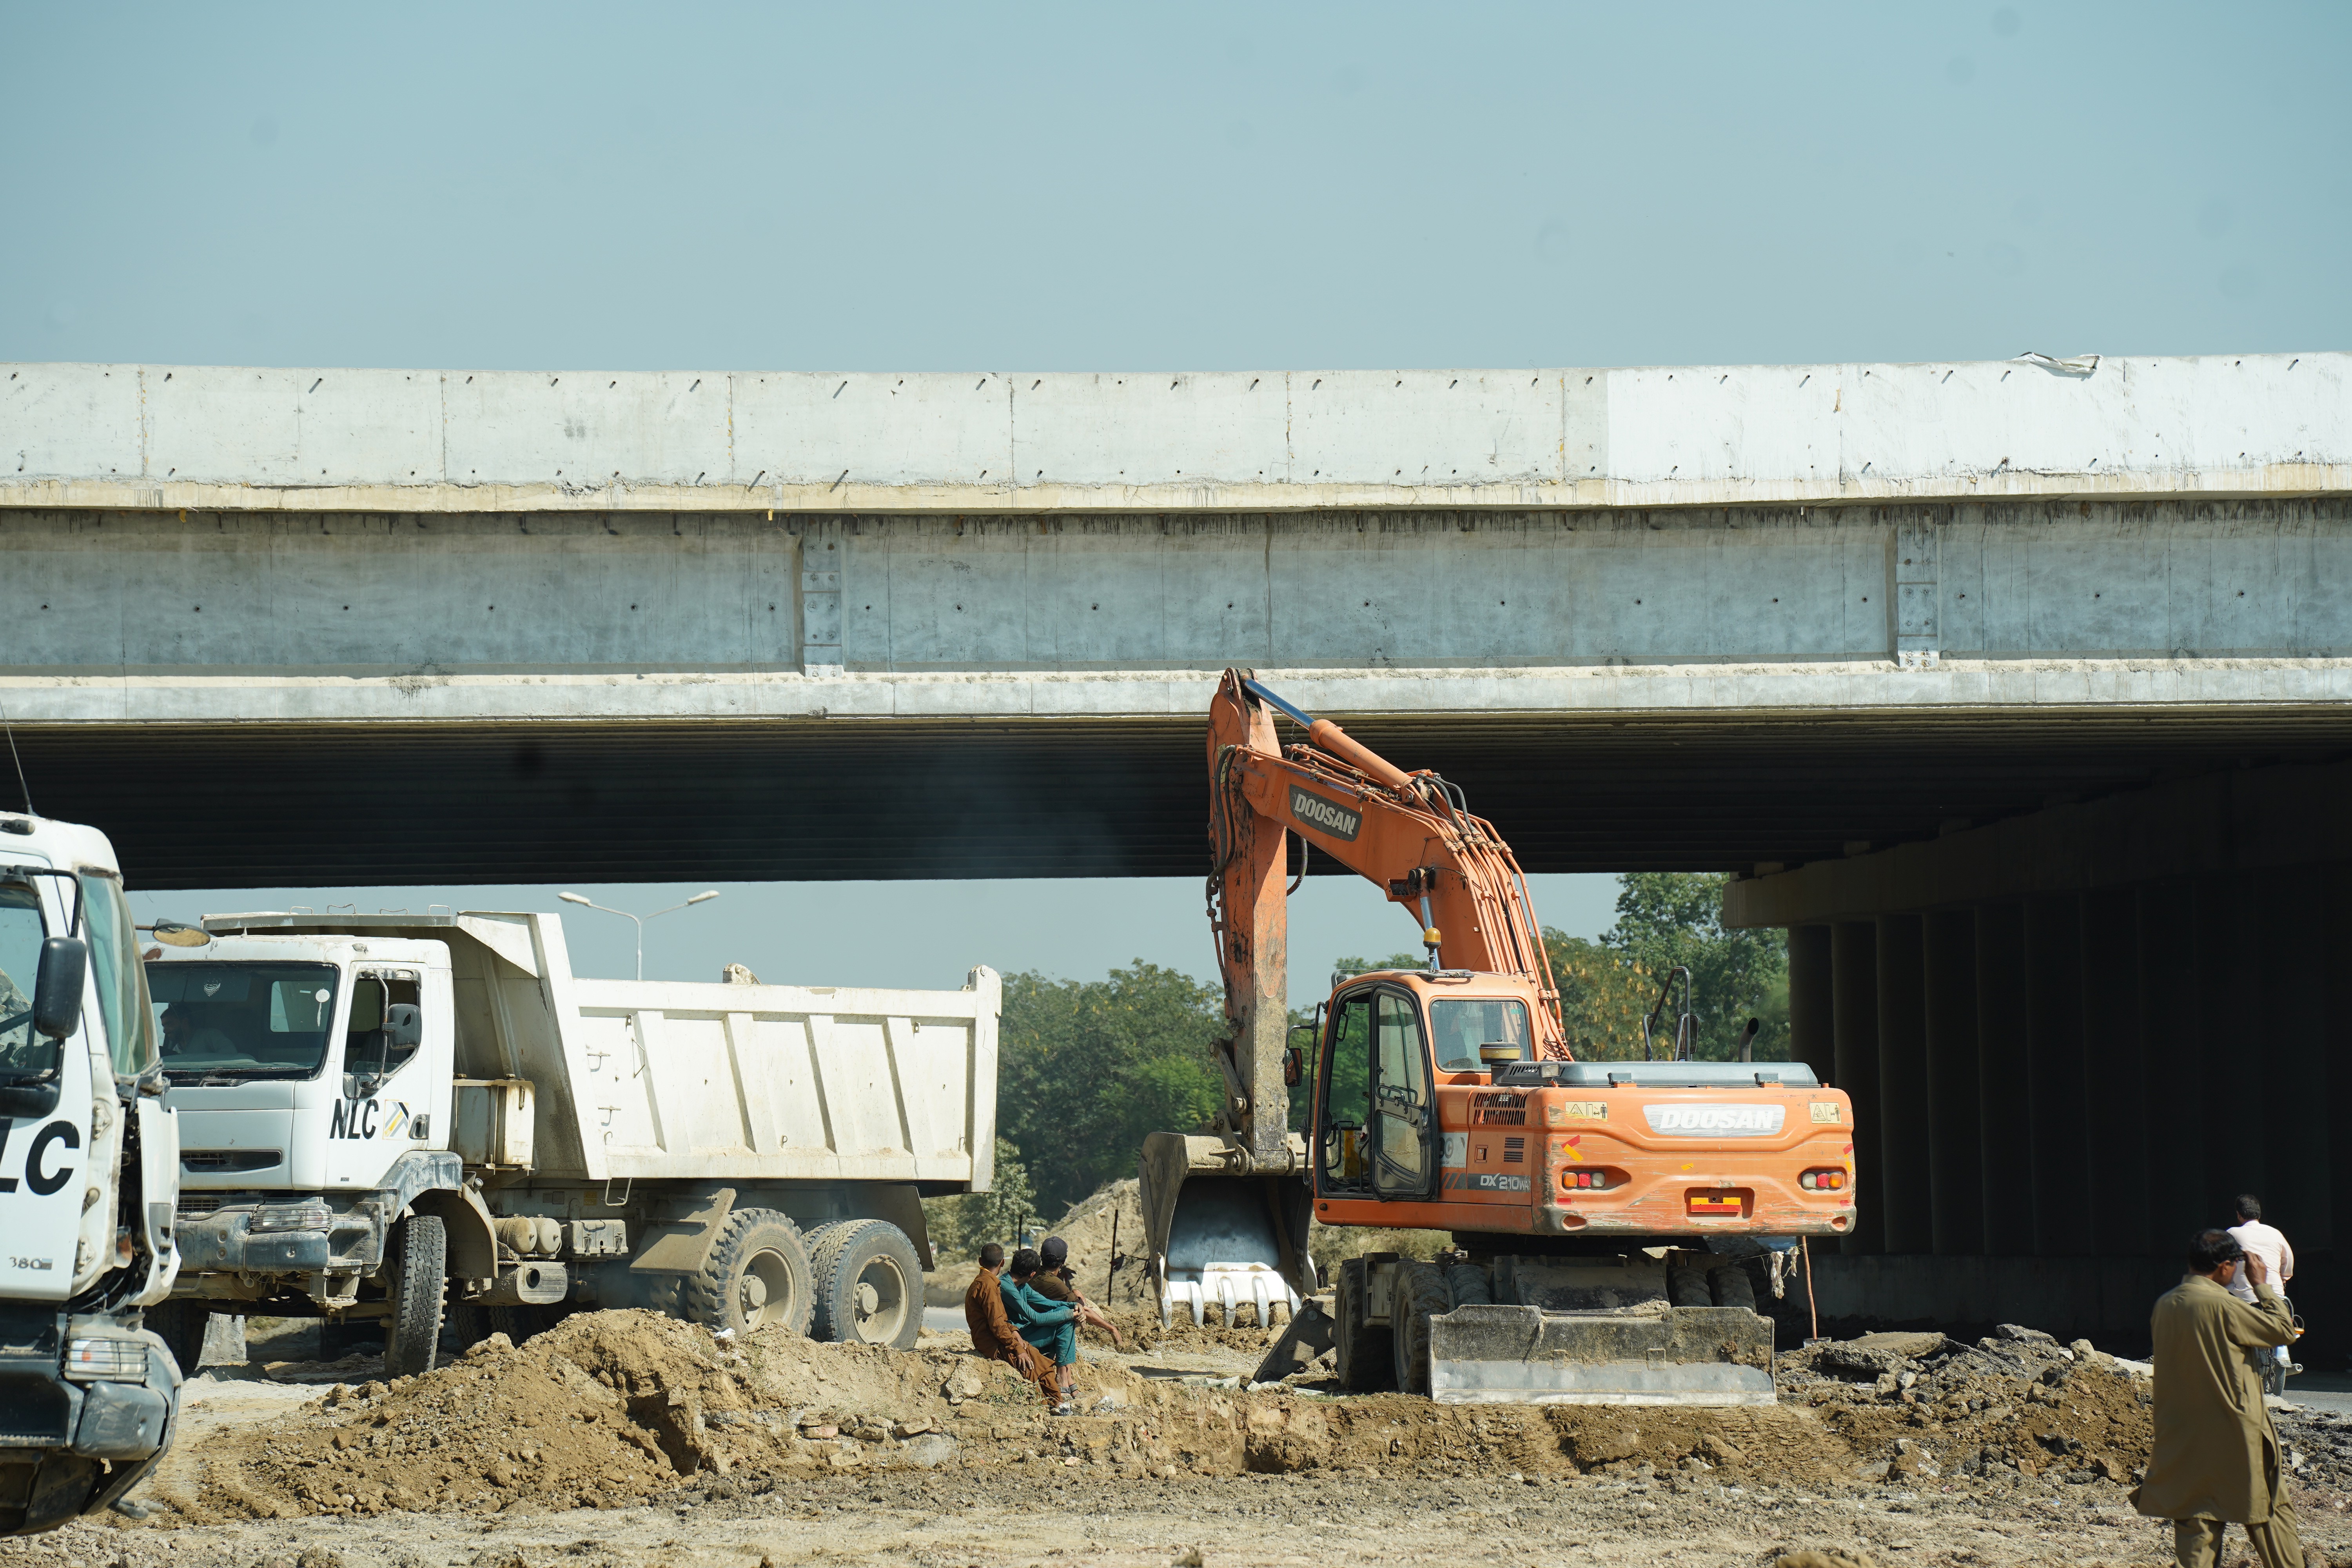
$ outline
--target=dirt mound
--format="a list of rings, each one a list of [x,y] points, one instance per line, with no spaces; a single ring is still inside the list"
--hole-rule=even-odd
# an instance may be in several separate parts
[[[1239,1326],[1224,1327],[1218,1309],[1212,1309],[1202,1325],[1192,1323],[1188,1313],[1180,1313],[1163,1329],[1156,1307],[1119,1308],[1109,1313],[1130,1346],[1190,1350],[1228,1349],[1262,1356],[1282,1327],[1279,1317],[1272,1333],[1255,1326],[1255,1309],[1253,1304],[1237,1310]]]
[[[264,1517],[431,1509],[496,1510],[518,1505],[614,1507],[674,1488],[699,1472],[724,1476],[748,1462],[763,1470],[865,1463],[867,1446],[894,1445],[893,1460],[933,1464],[952,1441],[919,1443],[961,1405],[1036,1399],[1007,1369],[948,1351],[898,1352],[873,1346],[817,1344],[780,1331],[761,1331],[739,1345],[716,1340],[706,1329],[646,1311],[578,1313],[518,1349],[496,1334],[456,1363],[420,1377],[333,1388],[279,1426],[239,1436],[215,1457],[208,1473],[204,1502],[228,1513]]]
[[[2005,1481],[2049,1479],[2079,1485],[2096,1480],[2130,1482],[2146,1464],[2152,1433],[2151,1384],[2132,1367],[2102,1355],[2083,1341],[2069,1349],[2041,1334],[1984,1339],[1970,1347],[1936,1334],[1880,1334],[1779,1357],[1776,1372],[1784,1400],[1804,1401],[1886,1479],[1932,1479],[1955,1473]]]

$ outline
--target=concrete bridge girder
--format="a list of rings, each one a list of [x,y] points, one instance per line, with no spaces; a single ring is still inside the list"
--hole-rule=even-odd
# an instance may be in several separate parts
[[[1026,711],[982,687],[1040,689],[1030,676],[1078,674],[1094,711],[1152,711],[1150,687],[1231,662],[1312,672],[1348,711],[1394,710],[1386,671],[1451,670],[1449,701],[1538,708],[1593,701],[1593,679],[1697,683],[1688,698],[1641,690],[1628,706],[1834,706],[1845,700],[1925,702],[2296,700],[2298,690],[2339,698],[2352,620],[2352,500],[2299,501],[1765,509],[1672,512],[1346,513],[1320,516],[781,520],[731,513],[436,516],[0,510],[0,601],[18,628],[8,660],[19,671],[131,675],[309,669],[335,677],[604,673],[715,677],[889,675],[896,693],[936,676],[967,710]],[[803,707],[875,710],[872,683]],[[1958,664],[1939,684],[1866,678]],[[2158,689],[2143,679],[2153,662],[2173,664]]]
[[[0,417],[18,462],[0,477],[0,505],[420,511],[761,508],[841,512],[1723,505],[2092,496],[2255,496],[2343,492],[2352,482],[2352,359],[2320,353],[1937,363],[1507,370],[955,374],[478,372],[65,364],[5,366]]]

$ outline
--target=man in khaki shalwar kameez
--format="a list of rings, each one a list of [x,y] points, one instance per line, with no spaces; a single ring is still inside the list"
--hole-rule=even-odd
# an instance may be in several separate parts
[[[2155,1389],[2153,1452],[2145,1480],[2130,1496],[2140,1514],[2174,1521],[2176,1555],[2182,1568],[2214,1568],[2227,1522],[2242,1524],[2263,1568],[2306,1568],[2294,1513],[2285,1490],[2280,1444],[2266,1410],[2251,1353],[2290,1342],[2291,1316],[2270,1285],[2261,1259],[2250,1259],[2224,1230],[2204,1230],[2190,1243],[2189,1277],[2158,1300],[2152,1315]],[[2228,1288],[2239,1269],[2247,1268],[2257,1302],[2251,1307],[2236,1299]]]

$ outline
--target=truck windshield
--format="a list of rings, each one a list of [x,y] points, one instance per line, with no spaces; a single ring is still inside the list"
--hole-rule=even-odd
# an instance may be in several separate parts
[[[0,1078],[19,1078],[48,1072],[56,1067],[59,1055],[58,1043],[37,1034],[33,1027],[32,1008],[39,952],[46,931],[37,894],[26,882],[0,882]]]
[[[314,1075],[324,1061],[333,1017],[338,970],[326,963],[155,962],[146,964],[148,985],[162,1038],[160,1058],[167,1077],[177,1084],[266,1079],[301,1079]]]
[[[1440,1071],[1476,1071],[1484,1069],[1480,1047],[1490,1043],[1516,1047],[1520,1060],[1529,1056],[1528,1017],[1525,1004],[1516,999],[1486,1000],[1432,1000],[1428,1009]]]

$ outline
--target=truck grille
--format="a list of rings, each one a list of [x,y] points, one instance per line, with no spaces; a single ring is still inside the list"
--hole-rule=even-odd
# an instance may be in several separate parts
[[[259,1149],[232,1150],[184,1150],[182,1154],[183,1170],[191,1173],[244,1173],[272,1168],[283,1163],[282,1151]]]
[[[176,1215],[186,1217],[199,1216],[214,1213],[222,1206],[223,1199],[215,1194],[183,1193],[177,1201]]]

